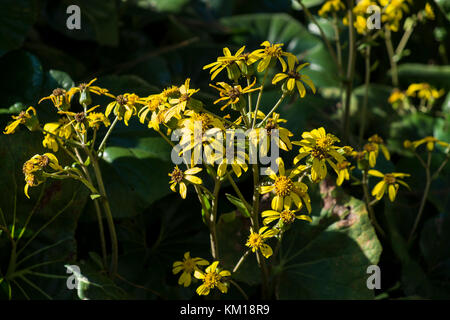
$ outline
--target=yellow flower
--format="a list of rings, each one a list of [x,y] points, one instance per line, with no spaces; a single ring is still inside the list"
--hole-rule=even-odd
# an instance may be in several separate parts
[[[368,139],[369,143],[368,143],[363,146],[364,150],[368,155],[369,160],[369,164],[372,168],[376,165],[376,161],[379,153],[380,148],[386,160],[390,160],[390,156],[389,152],[384,143],[383,139],[376,134],[375,134]]]
[[[265,243],[266,240],[275,236],[279,232],[274,229],[270,229],[266,226],[260,228],[258,232],[254,232],[252,228],[250,228],[250,234],[246,244],[247,247],[251,248],[252,252],[260,251],[265,258],[269,258],[273,253],[272,248]]]
[[[31,106],[26,109],[26,111],[21,111],[18,116],[13,116],[11,117],[15,120],[9,124],[5,127],[4,134],[14,134],[19,125],[24,124],[22,125],[26,125],[30,128],[36,124],[38,124],[36,117],[36,110],[32,107]],[[33,114],[29,113],[32,112]]]
[[[283,160],[279,157],[276,161],[278,167],[279,175],[276,175],[272,169],[269,168],[265,171],[274,182],[271,186],[261,186],[260,193],[263,194],[273,191],[275,192],[275,196],[272,200],[271,204],[272,210],[281,211],[285,204],[293,202],[299,209],[303,206],[302,201],[304,202],[310,212],[311,208],[309,195],[307,193],[307,187],[304,183],[291,181],[292,179],[297,173],[294,169],[289,176],[284,175],[286,174]]]
[[[183,271],[178,281],[178,284],[187,287],[191,284],[191,279],[192,281],[191,275],[196,271],[194,270],[199,270],[198,266],[202,266],[209,265],[209,262],[204,259],[200,258],[190,258],[190,252],[186,252],[184,255],[183,261],[177,261],[173,263],[173,267],[172,271],[174,275],[182,271]]]
[[[217,267],[220,261],[214,261],[211,265],[206,268],[205,273],[199,270],[195,270],[194,277],[203,281],[203,284],[198,287],[196,291],[198,295],[208,295],[210,292],[210,290],[216,287],[223,293],[227,293],[228,289],[228,283],[224,281],[224,277],[232,276],[230,272],[226,270],[222,270]]]
[[[299,153],[294,159],[294,165],[298,163],[302,159],[307,156],[309,156],[309,160],[312,161],[311,174],[311,179],[315,182],[322,180],[327,176],[327,169],[326,162],[330,165],[334,165],[332,159],[334,158],[337,162],[341,162],[345,160],[344,156],[337,152],[340,147],[333,145],[340,140],[330,133],[326,133],[325,129],[322,126],[321,128],[313,130],[309,132],[304,132],[302,135],[303,140],[291,143],[301,146]]]
[[[430,4],[428,3],[426,3],[425,8],[425,17],[430,20],[434,20],[435,19],[435,15],[433,10]]]
[[[287,72],[279,73],[275,75],[272,81],[272,84],[275,84],[282,80],[287,79],[285,83],[288,91],[292,92],[296,86],[299,93],[302,98],[306,95],[306,90],[303,82],[307,84],[312,90],[314,94],[316,91],[314,84],[308,76],[299,74],[299,71],[310,63],[305,63],[297,66],[295,66],[297,59],[295,56],[291,55],[288,58],[288,68]]]
[[[135,115],[137,112],[136,104],[145,104],[145,101],[135,94],[126,93],[116,97],[110,94],[107,95],[115,99],[116,100],[108,104],[105,113],[105,115],[107,118],[112,111],[118,118],[118,120],[124,120],[124,124],[128,126],[128,122],[132,115]]]
[[[64,111],[69,109],[70,107],[70,102],[72,97],[75,92],[73,90],[69,92],[68,93],[65,89],[59,88],[57,88],[52,91],[52,94],[48,96],[43,98],[38,102],[39,104],[43,101],[48,99],[51,100],[55,107],[59,109]]]
[[[210,73],[212,73],[211,80],[213,80],[222,70],[226,68],[228,72],[228,76],[230,80],[237,80],[240,76],[240,71],[237,62],[243,59],[243,56],[241,56],[246,46],[242,46],[233,56],[230,51],[227,47],[223,48],[224,56],[217,58],[217,61],[204,66],[203,70],[211,68]]]
[[[43,128],[45,136],[42,142],[43,146],[47,148],[52,149],[53,152],[57,152],[59,145],[61,142],[59,138],[66,139],[66,140],[70,139],[74,132],[73,131],[70,122],[67,118],[61,118],[56,122],[46,123]]]
[[[406,98],[406,97],[405,93],[396,88],[396,89],[393,90],[389,98],[388,97],[388,101],[390,104],[394,104],[399,102],[403,102]]]
[[[88,126],[97,130],[98,130],[101,123],[103,123],[104,126],[107,127],[110,125],[110,121],[109,120],[103,113],[96,112],[92,112],[88,114],[87,114],[86,118],[88,122]]]
[[[366,22],[368,20],[363,16],[358,15],[355,20],[354,22],[354,26],[356,30],[359,34],[365,34],[367,31],[368,30]]]
[[[436,143],[444,148],[445,148],[449,147],[449,143],[442,141],[441,141],[434,137],[430,136],[429,136],[422,139],[415,141],[414,140],[411,144],[411,146],[415,149],[421,145],[424,144],[426,144],[427,148],[429,151],[433,151]]]
[[[337,12],[341,10],[345,10],[345,7],[344,2],[343,4],[341,0],[330,0],[326,1],[318,12],[319,15],[323,17],[327,17],[327,13],[332,12],[332,11]]]
[[[29,187],[37,186],[45,181],[45,177],[43,177],[41,173],[45,167],[49,167],[56,171],[61,171],[64,169],[60,166],[56,157],[51,153],[46,153],[42,155],[36,154],[30,159],[25,162],[23,166],[23,171],[25,178],[26,184],[24,190],[25,195],[29,198],[28,191]]]
[[[241,99],[241,96],[248,93],[260,90],[260,87],[252,89],[256,82],[256,77],[253,82],[249,85],[247,87],[243,88],[239,85],[232,86],[224,82],[215,83],[223,88],[221,88],[210,84],[210,86],[218,90],[220,95],[220,98],[213,102],[216,104],[221,101],[226,101],[225,105],[221,106],[221,110],[223,110],[229,105],[235,105],[239,103],[240,108],[245,108],[246,104],[245,99]]]
[[[257,70],[259,73],[267,69],[272,61],[278,59],[282,66],[283,73],[287,68],[286,63],[283,58],[283,56],[289,57],[290,56],[294,57],[294,59],[298,59],[292,54],[284,51],[280,48],[285,44],[272,44],[268,41],[265,41],[260,45],[266,48],[262,49],[258,49],[252,52],[254,57],[258,59],[263,59],[258,63]]]
[[[336,165],[333,164],[332,166],[333,168],[336,172],[338,176],[336,182],[337,186],[341,186],[344,181],[345,180],[349,180],[350,178],[349,170],[352,170],[350,162],[344,160],[344,161],[341,162],[336,164]]]
[[[71,101],[72,96],[76,94],[76,93],[80,93],[79,103],[82,105],[88,105],[92,102],[91,100],[90,93],[94,93],[98,95],[107,95],[111,97],[115,97],[107,92],[109,90],[96,86],[91,85],[98,79],[95,78],[92,80],[88,83],[82,83],[78,86],[76,87],[72,87],[68,92],[68,100]]]
[[[190,78],[186,79],[184,84],[180,86],[179,90],[180,96],[177,98],[169,98],[168,101],[172,106],[169,108],[165,114],[165,123],[175,116],[177,119],[181,118],[181,114],[186,108],[186,107],[194,109],[198,109],[202,106],[201,102],[193,98],[192,99],[192,95],[199,91],[201,89],[190,89]]]
[[[272,221],[278,220],[277,225],[281,226],[289,225],[293,223],[297,219],[301,220],[305,220],[311,222],[311,218],[307,215],[302,215],[304,214],[299,215],[295,214],[300,210],[298,208],[293,210],[290,209],[291,205],[290,201],[285,201],[284,207],[281,211],[269,210],[264,211],[261,215],[264,219],[263,221],[264,225],[270,224]]]
[[[400,183],[409,189],[409,186],[404,182],[398,179],[401,178],[408,177],[411,175],[404,173],[392,173],[384,174],[376,170],[368,170],[368,174],[372,176],[378,177],[383,179],[382,181],[378,182],[375,186],[372,191],[372,196],[375,196],[377,200],[380,200],[386,192],[388,192],[390,201],[393,202],[395,199]]]
[[[411,97],[417,97],[421,99],[424,99],[428,101],[436,99],[442,96],[445,92],[443,89],[439,90],[439,91],[431,86],[427,83],[412,83],[408,88],[405,94]]]
[[[162,92],[164,93],[152,95],[144,99],[145,101],[144,107],[139,110],[138,116],[141,123],[145,123],[147,119],[147,115],[151,112],[151,116],[148,125],[149,128],[153,128],[155,130],[159,130],[159,126],[164,120],[164,113],[170,105],[166,102],[168,99],[168,94],[166,97],[164,94],[165,90]]]
[[[73,124],[75,131],[80,132],[78,133],[84,134],[86,131],[86,125],[89,125],[88,117],[90,113],[94,110],[100,106],[98,105],[88,109],[85,113],[84,111],[76,113],[74,112],[64,111],[60,111],[57,113],[64,114],[68,116],[69,116],[71,120],[66,126],[69,126]],[[92,117],[91,120],[92,122]]]
[[[223,136],[225,128],[221,120],[207,113],[198,113],[192,110],[187,110],[184,114],[185,118],[179,120],[178,125],[181,129],[181,138],[179,144],[182,148],[180,154],[186,153],[194,149],[191,153],[191,165],[197,164],[202,158],[202,153],[199,149],[203,148],[203,151],[206,156],[206,163],[213,165],[218,157],[223,155],[224,145],[223,147],[224,140]]]
[[[406,0],[379,0],[380,4],[385,7],[382,13],[382,22],[387,23],[390,30],[397,32],[399,27],[400,21],[402,20],[404,13],[408,13],[409,9],[406,3]],[[412,4],[412,0],[407,1]]]
[[[276,142],[276,146],[283,150],[288,151],[292,149],[292,144],[290,138],[294,134],[285,128],[280,126],[281,123],[285,123],[288,121],[280,118],[280,114],[274,112],[270,118],[266,120],[265,126],[262,128],[258,128],[254,129],[249,132],[249,137],[250,141],[257,141],[261,144],[260,140],[262,136],[262,130],[264,130],[267,135],[267,145],[261,145],[261,154],[266,154],[270,147],[270,143],[273,131],[278,129],[278,139],[274,141]],[[261,112],[258,112],[257,119],[265,119],[265,114]]]
[[[196,184],[202,184],[202,179],[194,175],[202,171],[202,168],[194,167],[190,169],[183,171],[176,166],[173,171],[168,175],[171,177],[170,184],[170,189],[174,192],[176,192],[176,186],[179,185],[179,193],[184,200],[186,198],[187,188],[186,183],[191,182],[189,183]]]
[[[233,159],[229,161],[226,154],[222,154],[222,161],[218,164],[217,173],[218,177],[223,177],[227,172],[227,166],[231,164],[232,170],[236,176],[236,177],[240,177],[242,175],[242,171],[246,172],[248,170],[248,166],[245,161],[249,157],[246,153],[242,151],[238,151],[236,156]]]

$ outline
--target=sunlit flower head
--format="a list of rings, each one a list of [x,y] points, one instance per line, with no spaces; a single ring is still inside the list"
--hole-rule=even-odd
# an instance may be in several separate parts
[[[205,272],[198,270],[194,270],[194,277],[203,281],[203,284],[198,287],[196,291],[198,295],[208,295],[212,289],[216,287],[223,293],[227,293],[228,289],[228,283],[225,278],[231,276],[230,271],[226,270],[222,270],[218,267],[219,261],[215,261],[205,269]]]
[[[178,281],[178,284],[187,287],[191,284],[193,273],[197,270],[201,270],[197,267],[209,265],[209,262],[204,259],[198,257],[194,258],[190,258],[190,252],[186,252],[184,255],[183,261],[178,261],[174,262],[172,270],[173,274],[176,274],[182,271],[182,273]]]
[[[382,178],[382,180],[376,184],[372,191],[372,196],[375,196],[377,200],[381,199],[385,193],[388,193],[390,201],[393,202],[397,194],[399,188],[399,184],[403,185],[409,189],[409,186],[403,181],[399,179],[402,178],[408,177],[411,175],[404,173],[390,173],[384,174],[377,170],[368,170],[368,174],[375,177]]]
[[[285,72],[276,74],[272,80],[272,84],[275,84],[285,79],[285,86],[288,91],[292,92],[296,87],[299,93],[302,98],[306,95],[306,91],[304,83],[308,85],[315,94],[316,91],[315,86],[310,78],[306,75],[300,74],[299,71],[305,67],[309,65],[309,63],[304,63],[296,66],[296,62],[298,61],[296,57],[291,54],[288,58],[288,70]]]
[[[265,258],[269,258],[273,253],[272,249],[269,245],[265,243],[267,239],[274,237],[278,232],[276,229],[271,229],[267,226],[265,226],[260,228],[258,232],[254,232],[254,230],[250,227],[250,234],[246,243],[247,247],[251,248],[252,252],[256,252],[259,250]]]
[[[31,129],[32,129],[32,127],[39,124],[36,117],[36,111],[33,107],[29,106],[25,111],[21,111],[17,116],[12,116],[13,121],[6,126],[4,132],[2,133],[7,134],[11,134],[15,133],[15,132],[19,126],[20,125],[25,125]]]
[[[194,167],[183,171],[176,166],[173,171],[168,175],[171,177],[170,182],[170,189],[174,192],[176,192],[176,186],[179,185],[179,192],[182,198],[186,199],[187,189],[186,183],[198,184],[202,184],[202,179],[194,175],[202,171],[202,168]]]
[[[261,59],[257,66],[257,72],[261,72],[267,69],[272,61],[278,60],[281,64],[283,73],[287,67],[283,57],[287,57],[292,56],[297,59],[293,54],[283,51],[281,47],[285,44],[272,44],[268,41],[264,41],[261,45],[265,49],[258,49],[253,51],[253,55],[259,59]]]

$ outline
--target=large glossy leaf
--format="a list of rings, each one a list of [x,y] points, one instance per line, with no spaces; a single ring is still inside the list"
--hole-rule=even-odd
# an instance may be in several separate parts
[[[137,0],[137,5],[142,8],[147,9],[151,9],[160,12],[167,12],[174,13],[178,12],[182,10],[184,6],[190,2],[190,0],[169,0],[171,1],[163,0]]]
[[[118,24],[118,12],[115,1],[89,0],[65,0],[55,4],[49,12],[49,23],[55,30],[75,39],[80,40],[96,40],[100,45],[117,46],[119,41]],[[65,10],[71,5],[76,5],[80,7],[81,15],[81,29],[68,30],[66,22],[69,17]]]
[[[412,63],[406,63],[399,66],[398,70],[399,78],[401,82],[405,87],[410,84],[413,83],[427,82],[439,89],[443,88],[448,90],[450,87],[450,66],[428,65]]]
[[[18,49],[22,44],[30,29],[34,22],[37,13],[36,13],[34,4],[32,0],[3,0],[0,4],[0,12],[2,13],[0,16],[0,57],[7,52],[11,50]]]
[[[277,267],[279,276],[277,296],[281,299],[370,299],[374,297],[373,291],[368,289],[366,282],[368,277],[367,270],[368,265],[377,265],[382,249],[372,226],[363,202],[347,195],[328,182],[321,182],[321,194],[323,198],[323,208],[317,215],[313,212],[313,220],[312,224],[302,223],[297,223],[285,234],[280,251],[280,263]]]
[[[2,183],[0,193],[0,206],[10,229],[14,223],[17,235],[24,229],[24,235],[18,245],[18,250],[22,250],[23,246],[27,244],[18,257],[18,261],[26,258],[23,263],[17,266],[17,271],[28,269],[35,272],[64,276],[65,272],[64,264],[73,261],[76,257],[76,249],[75,232],[79,216],[83,209],[88,197],[89,192],[77,182],[72,180],[48,180],[45,184],[29,189],[30,199],[27,199],[23,192],[25,182],[22,171],[23,163],[35,154],[47,152],[41,145],[42,137],[36,133],[31,133],[24,129],[10,136],[0,135],[0,155],[3,160],[0,165],[0,173]],[[67,297],[68,292],[66,288],[64,279],[43,278],[38,275],[25,274],[28,280],[32,281],[48,295],[55,297]],[[43,294],[18,277],[14,278],[29,296],[41,299],[46,299]],[[71,163],[68,158],[62,153],[56,154],[63,166]],[[25,297],[19,287],[13,283],[13,295],[19,297]],[[28,217],[34,209],[34,213],[26,229],[23,228]],[[9,248],[2,247],[1,252],[9,252]],[[5,263],[9,262],[1,259],[2,270]]]

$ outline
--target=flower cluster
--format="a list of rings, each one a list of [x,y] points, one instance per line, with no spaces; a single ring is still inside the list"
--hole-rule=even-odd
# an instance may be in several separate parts
[[[426,112],[430,111],[434,104],[436,100],[443,96],[445,92],[443,88],[439,90],[432,86],[428,83],[423,82],[421,83],[414,83],[410,84],[406,90],[402,91],[396,88],[392,91],[388,101],[396,111],[402,114],[407,111],[412,112],[420,111],[422,112]],[[418,105],[413,101],[417,101],[420,103]]]

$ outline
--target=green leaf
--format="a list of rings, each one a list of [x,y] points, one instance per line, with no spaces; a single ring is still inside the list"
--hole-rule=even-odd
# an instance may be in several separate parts
[[[49,73],[51,77],[55,80],[58,85],[59,86],[64,89],[68,90],[76,85],[69,75],[65,72],[57,70],[49,70]]]
[[[417,83],[426,82],[434,86],[438,89],[442,88],[448,90],[450,89],[450,66],[448,65],[443,66],[439,65],[428,65],[413,63],[407,63],[399,65],[398,70],[399,80],[405,87],[412,83]]]
[[[244,203],[238,198],[232,195],[227,193],[226,196],[229,201],[236,206],[237,209],[246,217],[250,217],[250,214],[247,209]]]
[[[309,224],[296,222],[283,238],[280,250],[280,264],[275,267],[279,273],[279,282],[277,296],[281,299],[373,299],[375,293],[367,288],[366,283],[368,276],[366,272],[368,266],[377,264],[382,250],[381,245],[372,226],[363,202],[348,195],[328,182],[322,182],[320,186],[324,204],[322,209],[318,215],[312,215],[313,222]]]
[[[0,16],[0,40],[0,57],[10,50],[18,49],[22,44],[35,20],[36,15],[35,6],[32,0],[2,0],[0,3],[0,12],[2,13]]]
[[[229,223],[235,220],[236,216],[236,212],[235,211],[231,211],[233,212],[225,213],[220,215],[220,219],[222,219],[225,223]]]
[[[189,0],[173,0],[169,1],[165,0],[138,0],[137,3],[138,6],[144,9],[151,9],[159,12],[170,13],[176,13],[181,11],[185,5],[186,5],[191,1]]]
[[[0,59],[0,68],[4,74],[8,74],[8,77],[3,77],[0,81],[0,107],[9,106],[18,102],[20,102],[26,105],[35,105],[40,96],[44,84],[45,76],[40,63],[36,57],[24,51],[15,51],[7,54]]]

